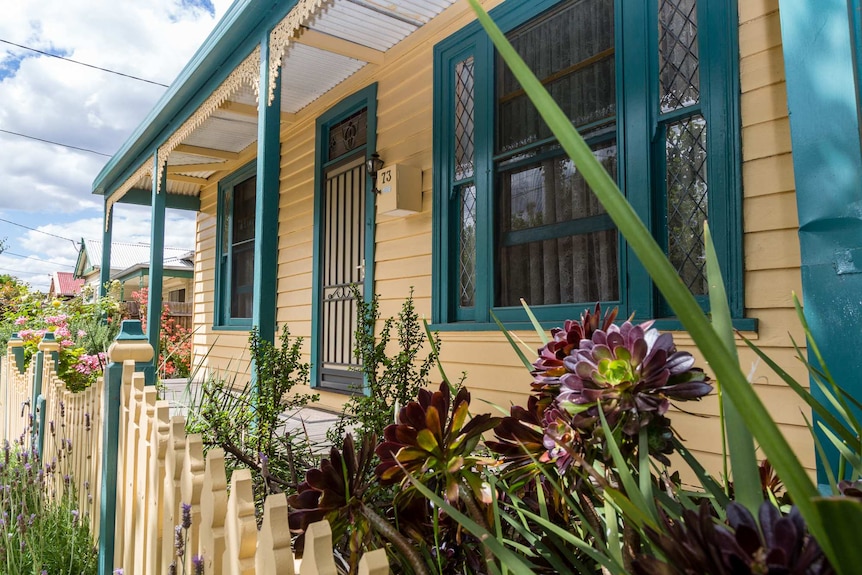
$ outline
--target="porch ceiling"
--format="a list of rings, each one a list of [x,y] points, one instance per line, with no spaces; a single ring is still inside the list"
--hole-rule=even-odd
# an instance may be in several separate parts
[[[294,115],[367,65],[382,65],[386,52],[450,6],[455,0],[329,0],[303,21],[293,28],[281,61],[280,76],[282,80],[281,110],[283,123],[292,121]],[[206,101],[185,123],[193,122],[193,129],[185,131],[176,145],[182,125],[164,140],[175,139],[165,155],[167,167],[167,193],[179,195],[197,195],[203,185],[216,180],[239,167],[239,153],[257,141],[258,97],[247,76],[254,67],[246,60],[234,69],[234,75],[245,65],[245,82],[234,81],[235,86],[209,111],[202,111],[206,106]],[[144,164],[112,193],[133,189],[152,189],[152,169]],[[291,23],[292,11],[283,21]],[[230,74],[222,86],[231,82]],[[264,101],[268,94],[260,94]],[[298,4],[293,11],[301,9]]]

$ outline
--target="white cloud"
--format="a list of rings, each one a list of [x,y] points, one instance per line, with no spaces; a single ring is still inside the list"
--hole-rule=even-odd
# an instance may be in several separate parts
[[[213,0],[215,19],[201,3],[179,0],[149,0],[145,2],[107,2],[96,0],[25,0],[4,3],[0,29],[0,39],[63,55],[76,60],[164,83],[172,81],[230,5],[229,0]],[[0,129],[112,154],[146,115],[165,90],[164,88],[24,51],[6,44],[0,46]],[[91,194],[91,183],[108,158],[31,141],[0,132],[0,149],[14,152],[0,154],[0,209],[69,212],[96,209],[100,203]]]
[[[91,0],[17,0],[3,3],[0,39],[168,85],[184,66],[231,4],[231,0],[149,0],[142,2]],[[0,43],[0,129],[112,155],[152,108],[167,88],[88,68]],[[3,218],[67,238],[102,238],[102,198],[91,194],[92,182],[109,158],[39,142],[0,132],[0,208]],[[17,229],[5,254],[0,254],[0,273],[12,273],[38,289],[47,290],[51,271],[71,271],[78,253],[71,242],[37,232]],[[113,241],[150,243],[149,207],[117,206],[115,214]],[[194,213],[168,212],[165,245],[192,249],[194,240]]]

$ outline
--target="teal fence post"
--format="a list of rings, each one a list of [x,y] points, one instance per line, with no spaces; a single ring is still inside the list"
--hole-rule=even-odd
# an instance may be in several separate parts
[[[50,355],[56,372],[59,356],[59,345],[56,340],[53,332],[46,332],[39,343],[36,358],[31,414],[33,414],[33,436],[34,440],[32,446],[41,457],[43,453],[44,439],[46,421],[45,408],[46,403],[43,391],[44,384],[45,360],[46,353]]]
[[[24,351],[23,342],[18,332],[14,332],[11,336],[8,342],[8,347],[12,349],[13,356],[16,368],[20,374],[24,374],[26,370],[24,358]]]
[[[124,320],[121,324],[120,332],[108,351],[109,363],[104,374],[103,436],[99,545],[98,575],[112,575],[114,571],[114,558],[116,523],[117,483],[118,459],[123,363],[128,360],[134,361],[139,372],[153,357],[153,350],[144,334],[139,320]]]

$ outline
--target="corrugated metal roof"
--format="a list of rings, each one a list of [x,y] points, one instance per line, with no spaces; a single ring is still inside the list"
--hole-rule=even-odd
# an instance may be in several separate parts
[[[302,28],[383,52],[387,51],[452,5],[456,0],[332,0]],[[297,41],[290,44],[282,62],[282,112],[297,113],[368,64],[365,61],[304,44],[301,32]],[[257,106],[256,93],[251,87],[244,85],[228,99],[246,106],[245,112],[219,109],[181,143],[187,145],[237,153],[249,147],[257,138],[257,119],[247,106]],[[217,162],[217,156],[194,155],[175,151],[169,156],[168,165],[185,165]],[[194,196],[199,192],[200,184],[190,181],[179,181],[168,178],[168,193]],[[199,171],[183,170],[183,175],[205,178],[215,174],[216,170]]]
[[[146,244],[136,244],[116,242],[111,242],[111,270],[122,270],[140,264],[148,264],[150,260],[150,246]],[[103,242],[99,240],[83,239],[83,248],[90,267],[101,267]],[[193,269],[193,263],[188,263],[189,249],[183,248],[164,247],[164,262]]]
[[[84,284],[84,280],[76,278],[72,272],[65,272],[55,271],[52,276],[52,283],[50,292],[57,296],[73,296],[79,293]]]
[[[321,96],[367,64],[365,62],[300,44],[293,44],[288,50],[282,69],[282,98],[283,110],[289,112],[297,112]]]

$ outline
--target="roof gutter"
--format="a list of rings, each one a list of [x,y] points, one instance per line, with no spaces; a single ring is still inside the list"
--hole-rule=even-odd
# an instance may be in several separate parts
[[[108,197],[145,161],[150,161],[154,152],[180,124],[191,116],[215,88],[223,82],[232,71],[260,42],[262,33],[269,30],[284,18],[296,4],[297,0],[282,1],[274,0],[236,0],[155,106],[103,168],[93,182],[93,193]]]

